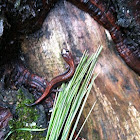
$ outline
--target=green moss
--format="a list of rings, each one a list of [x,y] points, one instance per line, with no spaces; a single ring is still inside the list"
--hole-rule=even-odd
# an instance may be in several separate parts
[[[26,97],[25,96],[21,89],[17,92],[19,93],[17,97],[16,110],[15,116],[14,119],[9,122],[9,125],[12,131],[13,130],[20,128],[39,128],[36,124],[36,122],[39,117],[39,115],[35,107],[27,107],[24,103],[29,104],[29,102],[33,102],[34,101],[32,97],[32,100],[31,98],[29,99]],[[42,132],[38,132],[22,131],[17,131],[11,135],[10,140],[39,140],[37,139],[42,140],[44,140],[44,137],[40,134],[42,134]]]

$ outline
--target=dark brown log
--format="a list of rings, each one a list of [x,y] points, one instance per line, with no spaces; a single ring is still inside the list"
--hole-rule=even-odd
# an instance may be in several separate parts
[[[60,54],[62,48],[67,48],[71,50],[77,61],[84,51],[84,50],[88,50],[90,54],[96,51],[99,46],[103,44],[103,50],[99,58],[98,63],[95,70],[96,73],[100,73],[96,80],[86,105],[82,116],[79,125],[80,126],[82,121],[87,115],[93,103],[97,100],[96,105],[81,134],[81,136],[89,140],[96,139],[119,140],[117,139],[125,140],[123,139],[132,140],[132,139],[139,140],[140,138],[140,77],[129,68],[123,61],[120,57],[115,49],[114,45],[109,37],[108,32],[90,17],[89,15],[67,2],[61,2],[55,6],[55,7],[49,14],[46,19],[41,30],[32,35],[25,39],[22,49],[24,53],[26,61],[32,70],[40,75],[45,76],[50,80],[55,76],[64,71],[64,62]]]

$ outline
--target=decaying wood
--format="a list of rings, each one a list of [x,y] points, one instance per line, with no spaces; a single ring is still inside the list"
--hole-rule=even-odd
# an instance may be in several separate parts
[[[95,70],[96,73],[100,73],[96,81],[88,100],[81,118],[81,123],[87,115],[93,103],[97,100],[96,105],[81,134],[81,136],[89,140],[96,139],[119,140],[117,139],[126,140],[124,139],[130,140],[134,139],[139,140],[140,138],[140,77],[131,70],[123,61],[117,53],[114,45],[108,36],[106,31],[92,19],[89,15],[78,9],[74,6],[67,2],[61,2],[50,12],[45,21],[41,30],[32,35],[25,39],[22,47],[26,60],[33,71],[43,76],[46,76],[49,80],[53,77],[64,71],[64,62],[61,57],[60,53],[62,48],[66,47],[72,51],[76,61],[81,56],[85,49],[89,51],[90,54],[96,51],[99,45],[103,45],[103,50],[99,58],[97,66]]]

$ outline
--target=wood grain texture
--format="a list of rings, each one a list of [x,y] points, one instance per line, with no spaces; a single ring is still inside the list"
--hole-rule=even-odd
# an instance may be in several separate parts
[[[40,75],[45,76],[50,80],[55,76],[64,71],[65,67],[64,62],[60,54],[62,48],[67,48],[71,50],[74,56],[76,61],[80,58],[85,49],[91,54],[96,51],[99,45],[103,45],[103,50],[99,58],[98,63],[95,70],[96,73],[100,73],[97,79],[89,97],[79,124],[80,128],[81,123],[87,115],[93,103],[97,100],[96,105],[81,134],[81,136],[88,140],[96,139],[119,140],[117,139],[125,140],[140,139],[140,77],[136,74],[125,64],[117,53],[115,49],[114,45],[107,34],[108,34],[104,29],[87,14],[69,3],[64,1],[62,1],[56,5],[54,9],[51,10],[44,23],[42,29],[34,34],[27,37],[23,43],[22,47],[25,57],[25,59],[29,66],[32,70]]]

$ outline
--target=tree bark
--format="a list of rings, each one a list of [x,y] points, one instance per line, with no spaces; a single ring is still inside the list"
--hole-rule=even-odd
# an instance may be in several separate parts
[[[99,58],[98,63],[95,70],[95,73],[99,73],[99,75],[95,81],[95,83],[91,92],[79,123],[79,127],[87,115],[93,103],[97,100],[95,107],[90,116],[81,134],[82,137],[88,140],[98,139],[117,140],[119,139],[124,140],[133,140],[131,139],[140,140],[140,77],[125,64],[118,54],[108,32],[95,21],[87,14],[66,1],[61,1],[54,7],[48,15],[43,25],[41,30],[29,36],[25,40],[22,45],[22,49],[25,57],[26,62],[32,71],[48,78],[49,80],[61,73],[65,70],[64,62],[60,54],[62,48],[67,48],[71,50],[76,62],[81,57],[84,50],[88,50],[90,54],[94,53],[101,44],[103,46],[103,50]]]

